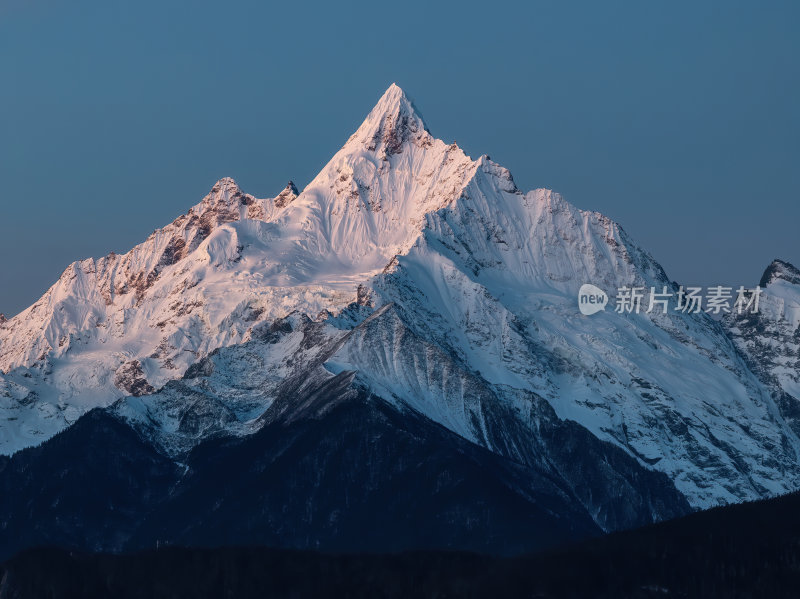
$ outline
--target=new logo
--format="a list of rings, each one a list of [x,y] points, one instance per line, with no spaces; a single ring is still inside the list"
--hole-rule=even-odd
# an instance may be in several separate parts
[[[592,315],[603,310],[608,302],[608,296],[603,290],[591,284],[583,284],[580,288],[578,294],[578,304],[581,313],[585,315]]]

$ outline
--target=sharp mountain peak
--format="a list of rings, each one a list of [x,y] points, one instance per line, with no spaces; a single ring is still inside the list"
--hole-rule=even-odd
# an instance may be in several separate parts
[[[777,280],[783,280],[791,284],[800,285],[800,270],[792,264],[786,261],[779,259],[775,259],[765,270],[759,283],[760,287],[765,287]]]
[[[388,155],[399,153],[404,142],[411,140],[419,141],[430,139],[430,132],[421,114],[412,101],[400,87],[393,83],[386,91],[348,142],[348,144],[355,142],[365,146],[370,151],[381,151]]]

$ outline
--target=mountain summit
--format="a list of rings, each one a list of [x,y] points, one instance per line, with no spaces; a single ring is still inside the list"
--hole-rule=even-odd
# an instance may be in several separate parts
[[[793,285],[800,285],[800,270],[793,265],[785,261],[776,258],[766,269],[759,283],[760,287],[766,287],[778,280],[782,280]]]
[[[410,141],[419,144],[431,140],[431,136],[423,119],[413,103],[399,86],[392,84],[387,90],[362,124],[348,142],[357,142],[364,145],[368,151],[373,152],[378,151],[382,157],[393,154],[400,153],[403,143]]]

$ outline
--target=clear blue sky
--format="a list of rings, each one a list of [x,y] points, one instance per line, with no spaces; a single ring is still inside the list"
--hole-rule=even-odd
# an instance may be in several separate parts
[[[754,284],[774,256],[800,264],[800,2],[526,2],[272,3],[249,1],[0,0],[0,311],[12,315],[36,300],[72,260],[125,251],[198,201],[220,176],[233,176],[245,190],[261,197],[276,195],[290,178],[302,188],[351,134],[388,85],[395,80],[415,100],[435,136],[458,142],[472,157],[485,153],[511,170],[521,188],[551,187],[581,208],[599,210],[620,222],[680,282],[700,284]]]

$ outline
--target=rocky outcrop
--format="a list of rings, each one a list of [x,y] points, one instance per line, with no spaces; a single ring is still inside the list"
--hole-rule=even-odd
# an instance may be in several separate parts
[[[124,364],[117,369],[114,376],[114,384],[118,389],[122,390],[135,397],[153,393],[155,390],[153,386],[148,383],[139,360],[132,360]]]
[[[275,198],[274,203],[277,208],[283,208],[287,206],[296,199],[299,193],[294,183],[290,180],[284,190]]]

